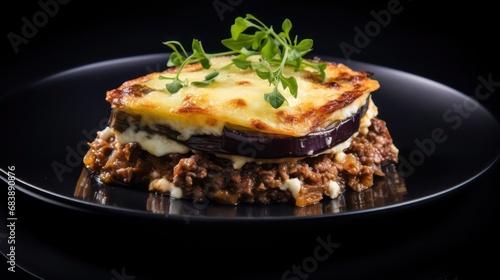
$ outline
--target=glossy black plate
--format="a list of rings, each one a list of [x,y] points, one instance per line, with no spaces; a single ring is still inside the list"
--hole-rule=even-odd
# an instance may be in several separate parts
[[[416,205],[447,195],[465,185],[488,169],[499,157],[499,125],[495,118],[475,100],[449,87],[415,75],[384,67],[360,62],[346,62],[352,69],[374,72],[373,78],[380,82],[381,88],[372,96],[379,109],[379,117],[386,121],[396,145],[400,150],[400,162],[388,180],[379,182],[374,188],[362,193],[347,192],[339,198],[303,208],[298,208],[292,205],[245,205],[231,206],[211,204],[195,205],[190,202],[177,200],[124,186],[109,186],[100,184],[88,177],[82,164],[82,158],[87,149],[87,142],[92,141],[97,131],[105,127],[110,113],[110,106],[104,99],[107,90],[117,87],[123,82],[164,68],[169,54],[153,54],[143,56],[131,57],[87,65],[59,73],[27,86],[1,100],[0,110],[7,118],[0,119],[0,125],[4,133],[1,138],[2,155],[0,159],[1,175],[6,182],[8,166],[15,166],[15,176],[18,190],[51,203],[86,211],[105,212],[123,215],[133,215],[170,220],[196,222],[266,221],[334,218],[340,216],[364,214],[377,211],[398,211],[399,208]],[[341,59],[323,57],[338,62],[345,62]]]

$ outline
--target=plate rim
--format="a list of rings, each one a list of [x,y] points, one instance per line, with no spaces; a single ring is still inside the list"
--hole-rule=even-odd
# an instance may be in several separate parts
[[[266,222],[308,220],[317,220],[356,216],[363,214],[382,213],[397,208],[404,208],[421,205],[426,202],[442,198],[458,189],[474,181],[495,165],[500,158],[500,151],[491,161],[483,163],[486,164],[481,170],[465,180],[441,191],[413,199],[382,206],[334,213],[323,213],[318,215],[257,217],[253,216],[222,217],[218,216],[204,216],[188,215],[189,220],[195,222],[246,222]],[[103,205],[52,192],[16,177],[16,188],[27,195],[52,204],[80,211],[100,213],[104,212],[121,215],[128,215],[175,221],[186,221],[184,215],[172,215],[155,213],[145,210],[130,209],[118,206]],[[130,56],[95,62],[59,71],[38,79],[31,83],[4,95],[2,99],[7,98],[13,94],[36,86],[77,72],[90,70],[97,67],[150,60],[168,59],[169,53],[152,53],[134,56]],[[402,75],[406,75],[444,89],[449,92],[461,98],[467,98],[478,104],[486,114],[498,123],[491,111],[468,95],[448,85],[440,83],[425,77],[397,69],[372,63],[354,60],[347,61],[340,57],[316,54],[317,57],[331,59],[336,62],[343,63],[350,67],[358,65],[381,69]],[[7,171],[0,166],[0,178],[7,182],[6,176]]]

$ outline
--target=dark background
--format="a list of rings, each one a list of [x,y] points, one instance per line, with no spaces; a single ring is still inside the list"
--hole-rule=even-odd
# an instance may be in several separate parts
[[[495,39],[498,23],[494,8],[485,1],[476,1],[463,4],[438,5],[430,1],[345,1],[333,4],[313,0],[294,3],[286,1],[209,0],[205,1],[132,1],[106,5],[101,1],[67,1],[45,0],[40,3],[56,3],[57,7],[49,5],[53,15],[48,15],[37,1],[14,1],[10,7],[3,10],[2,41],[2,76],[4,87],[29,81],[34,78],[85,64],[122,57],[171,51],[161,42],[175,39],[189,46],[193,37],[201,40],[208,52],[217,52],[223,50],[219,40],[230,36],[229,29],[235,17],[251,13],[279,30],[284,18],[290,18],[293,24],[292,33],[302,38],[308,37],[314,40],[314,53],[325,55],[345,57],[339,45],[343,43],[359,47],[359,53],[352,53],[351,59],[399,69],[437,81],[468,94],[474,93],[478,75],[486,76],[498,70],[498,46]],[[381,13],[392,5],[398,6],[398,13],[393,13],[385,26],[380,28],[365,46],[355,44],[356,27],[364,30],[374,19],[372,12]],[[24,37],[15,48],[9,38],[9,33]],[[36,27],[23,35],[23,28],[26,24],[25,18]],[[496,99],[482,102],[493,109]]]
[[[359,53],[353,53],[350,59],[389,67],[412,73],[441,83],[477,99],[476,88],[480,85],[479,76],[500,82],[497,35],[499,27],[496,10],[486,1],[478,1],[437,5],[437,1],[353,1],[338,3],[322,1],[253,1],[249,0],[167,1],[154,2],[149,0],[111,3],[100,1],[43,1],[18,1],[3,9],[1,74],[2,88],[0,97],[16,93],[16,89],[54,73],[95,62],[118,58],[171,51],[161,43],[168,40],[178,40],[188,46],[193,38],[201,40],[207,52],[217,52],[223,50],[219,40],[230,36],[229,29],[235,17],[251,13],[280,30],[282,20],[288,18],[293,22],[292,34],[314,39],[314,54],[345,58],[341,44],[358,47]],[[499,194],[496,167],[479,178],[471,185],[450,197],[417,209],[341,223],[332,237],[346,249],[332,256],[331,261],[338,264],[335,269],[320,270],[309,278],[324,276],[328,279],[342,279],[351,272],[360,279],[476,279],[487,273],[497,274],[495,256],[498,252],[498,230],[493,227],[498,218],[497,198]],[[31,231],[43,225],[44,219],[59,221],[52,225],[55,231],[39,238],[44,242],[55,244],[60,232],[77,219],[92,219],[97,229],[119,234],[119,223],[75,212],[70,218],[61,216],[59,208],[19,195],[18,199],[31,207],[23,217],[25,222],[19,230]],[[386,26],[381,26],[364,46],[356,44],[356,28],[363,29],[376,20],[374,14],[387,14],[388,5],[397,5],[401,11],[387,19]],[[291,261],[268,258],[265,265],[249,260],[233,250],[233,256],[249,263],[239,271],[253,271],[262,278],[278,279],[264,268],[273,267],[269,262],[276,261],[278,268]],[[494,84],[491,96],[478,101],[498,118],[500,84]],[[314,237],[308,245],[292,244],[280,250],[294,252],[302,256],[301,251],[314,248]],[[155,228],[140,224],[126,238],[143,237]],[[203,273],[213,276],[230,269],[222,262],[216,267],[204,268]],[[166,275],[173,269],[193,274],[197,270],[173,268],[166,261],[164,270]],[[154,250],[136,250],[146,258],[153,258]],[[206,252],[212,258],[217,258],[217,250]],[[154,65],[158,70],[166,65]],[[262,257],[271,253],[264,250]],[[261,233],[266,229],[253,229]],[[93,235],[90,230],[84,234]],[[182,262],[189,263],[189,257]]]

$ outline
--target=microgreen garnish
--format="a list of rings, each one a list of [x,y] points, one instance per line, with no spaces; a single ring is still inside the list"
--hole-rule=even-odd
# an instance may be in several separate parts
[[[181,88],[191,84],[195,86],[204,86],[212,83],[219,72],[208,74],[203,81],[188,82],[180,79],[180,74],[183,68],[188,64],[200,62],[203,68],[210,69],[210,58],[220,56],[233,55],[232,64],[241,69],[251,68],[260,78],[268,81],[275,88],[270,92],[264,94],[264,98],[272,107],[277,108],[281,107],[283,103],[287,101],[279,89],[280,84],[283,89],[288,89],[291,95],[296,99],[298,94],[298,85],[294,76],[285,76],[283,72],[286,66],[292,66],[296,72],[307,66],[319,72],[324,83],[325,79],[325,70],[327,64],[304,59],[302,58],[312,50],[313,39],[303,39],[299,41],[297,35],[292,39],[290,33],[292,26],[290,19],[285,19],[282,24],[282,31],[278,33],[271,26],[267,26],[251,14],[248,14],[244,17],[237,17],[231,28],[231,37],[220,41],[229,51],[210,54],[205,52],[200,41],[194,38],[192,42],[192,51],[190,55],[178,41],[168,41],[163,43],[173,50],[167,63],[168,67],[177,66],[178,70],[175,77],[159,76],[163,79],[169,79],[173,81],[165,86],[171,94],[178,92]],[[248,58],[255,55],[260,55],[260,60],[249,60]],[[244,33],[251,30],[255,32]]]
[[[194,81],[190,84],[197,86],[205,86],[210,84],[214,81],[215,77],[219,75],[219,72],[217,71],[215,71],[211,73],[206,75],[204,80],[202,81]]]

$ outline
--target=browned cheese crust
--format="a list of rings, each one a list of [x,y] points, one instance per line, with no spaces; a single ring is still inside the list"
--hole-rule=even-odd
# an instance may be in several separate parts
[[[294,136],[302,136],[315,131],[320,131],[333,122],[344,118],[340,113],[344,108],[350,105],[361,107],[370,93],[377,90],[380,86],[377,80],[371,79],[371,73],[363,71],[356,71],[343,64],[323,61],[326,65],[326,71],[327,80],[323,83],[319,74],[313,71],[291,72],[301,81],[304,87],[298,98],[300,102],[275,109],[269,107],[262,98],[263,92],[242,93],[251,89],[260,90],[267,92],[272,90],[266,80],[251,78],[256,75],[248,75],[252,70],[238,70],[230,75],[240,74],[241,80],[220,81],[231,94],[216,88],[212,91],[207,87],[194,93],[189,91],[172,95],[166,92],[163,80],[157,79],[161,75],[168,75],[176,72],[177,68],[170,68],[162,72],[157,72],[124,82],[117,88],[107,91],[105,100],[110,103],[112,108],[131,113],[138,112],[145,112],[156,118],[168,120],[173,119],[193,124],[195,117],[204,120],[200,125],[216,127],[228,123],[267,133]],[[200,63],[185,66],[184,73],[195,73],[203,70]],[[154,93],[163,92],[160,98],[154,98]],[[217,96],[217,92],[223,92],[224,97]],[[158,85],[158,80],[163,83]],[[293,97],[288,99],[293,102]]]

